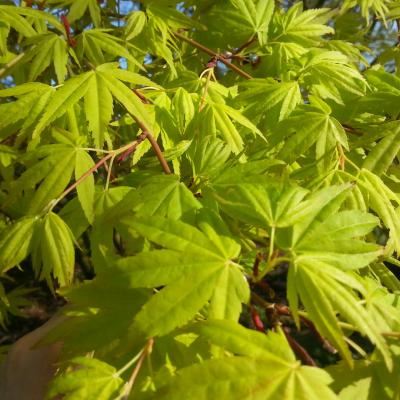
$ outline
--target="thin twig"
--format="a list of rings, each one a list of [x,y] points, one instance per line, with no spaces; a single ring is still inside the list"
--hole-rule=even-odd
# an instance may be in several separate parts
[[[106,163],[110,159],[111,159],[120,154],[125,152],[130,149],[135,149],[148,135],[144,133],[144,134],[140,135],[136,140],[108,154],[101,159],[92,167],[88,170],[79,178],[77,180],[61,193],[61,194],[55,201],[51,203],[51,209],[53,209],[57,203],[65,197],[71,192],[81,183],[87,178],[101,166]],[[44,209],[47,210],[48,206]]]
[[[256,329],[257,330],[261,332],[265,332],[265,328],[260,316],[254,306],[250,306],[252,320],[254,325]]]
[[[316,367],[317,365],[315,361],[310,355],[305,348],[298,343],[294,338],[290,336],[289,332],[290,332],[289,328],[283,327],[283,331],[290,346],[297,356],[307,365],[308,365]]]
[[[165,159],[161,150],[157,142],[154,137],[148,130],[144,123],[134,115],[130,114],[135,121],[143,132],[146,133],[146,137],[150,142],[157,157],[162,167],[165,174],[171,174],[171,171],[166,160]],[[139,95],[137,91],[133,91],[140,99],[144,104],[147,100],[143,95]]]
[[[274,307],[274,303],[271,303],[266,301],[261,297],[254,292],[251,292],[251,301],[256,304],[257,304],[262,307],[267,308],[269,308]]]
[[[400,332],[381,332],[381,335],[385,337],[389,337],[400,338]]]
[[[23,52],[18,55],[10,61],[1,69],[0,70],[0,78],[2,78],[5,73],[19,62],[25,55],[25,53]]]
[[[263,259],[263,257],[261,253],[257,253],[254,261],[252,270],[253,272],[253,277],[256,278],[258,277],[259,273],[259,266],[260,264]]]
[[[252,44],[257,40],[257,36],[253,35],[251,38],[238,48],[235,50],[233,54],[236,55],[240,53],[246,48]]]
[[[357,136],[363,136],[363,133],[356,129],[350,126],[343,124],[343,127],[346,132],[353,134]]]
[[[165,159],[161,150],[157,142],[153,136],[148,132],[147,133],[147,138],[150,142],[157,157],[162,167],[165,174],[171,174],[171,171],[166,160]]]
[[[322,345],[323,346],[325,350],[332,354],[336,354],[338,352],[336,348],[334,348],[330,342],[322,336],[316,328],[313,322],[306,318],[301,316],[300,318],[301,320],[308,328],[314,335]]]
[[[196,41],[192,39],[185,36],[178,32],[174,32],[174,35],[178,38],[190,44],[200,50],[211,56],[216,57],[218,61],[222,62],[227,67],[246,79],[252,79],[252,76],[238,67],[223,56],[219,54]]]
[[[132,389],[139,372],[146,357],[151,353],[153,346],[154,342],[154,338],[149,338],[147,342],[134,369],[128,382],[124,391],[124,393],[121,399],[122,400],[127,400]]]

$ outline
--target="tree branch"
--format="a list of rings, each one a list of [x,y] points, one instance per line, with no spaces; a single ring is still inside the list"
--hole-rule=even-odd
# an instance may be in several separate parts
[[[292,349],[299,358],[307,365],[308,365],[316,367],[317,365],[313,358],[310,356],[306,349],[297,342],[294,338],[290,336],[289,332],[290,332],[289,328],[284,327],[283,330],[284,333],[288,342]]]
[[[165,159],[161,150],[157,142],[153,136],[148,132],[146,132],[147,134],[147,138],[150,142],[157,157],[162,167],[165,174],[171,174],[171,171],[166,160]]]
[[[205,46],[194,40],[185,36],[178,32],[174,32],[174,35],[178,38],[190,44],[200,50],[222,62],[227,67],[246,79],[252,79],[252,76],[235,65],[222,55],[213,51]]]
[[[147,136],[147,132],[143,132],[136,140],[116,150],[111,152],[98,161],[95,165],[88,170],[79,178],[72,184],[62,192],[60,196],[54,201],[50,205],[46,206],[45,210],[49,209],[47,208],[53,209],[57,203],[67,196],[71,192],[81,183],[101,166],[107,162],[108,160],[113,158],[120,154],[127,152],[129,150],[134,151],[139,144],[144,141]]]
[[[143,132],[146,133],[146,137],[150,142],[157,157],[162,167],[165,174],[171,174],[171,171],[166,160],[165,159],[161,150],[158,144],[153,135],[149,132],[147,128],[142,121],[132,114],[130,114],[135,121]],[[139,98],[143,103],[147,104],[148,100],[141,94],[136,90],[134,89],[133,91]]]

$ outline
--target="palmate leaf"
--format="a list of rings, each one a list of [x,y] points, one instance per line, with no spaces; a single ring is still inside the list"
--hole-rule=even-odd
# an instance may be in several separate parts
[[[128,17],[126,26],[125,31],[125,36],[127,41],[128,41],[134,38],[141,33],[145,26],[147,21],[146,13],[142,11],[136,11],[131,13]]]
[[[193,222],[195,218],[195,212],[201,208],[201,204],[199,202],[185,185],[179,181],[178,177],[170,175],[171,176],[157,176],[150,178],[135,191],[128,187],[115,188],[104,192],[96,198],[96,222],[94,226],[92,238],[92,253],[100,256],[96,258],[95,266],[97,271],[103,265],[107,265],[113,262],[117,256],[114,252],[113,240],[112,240],[114,226],[126,238],[131,241],[132,235],[137,242],[137,235],[134,230],[124,224],[127,215],[132,215],[132,211],[144,217],[155,215],[188,222]],[[105,259],[102,250],[106,248],[111,255],[109,259]],[[101,258],[104,262],[100,262]]]
[[[327,8],[313,9],[303,11],[303,7],[302,3],[297,3],[290,8],[287,13],[281,15],[276,14],[272,24],[271,41],[274,42],[291,42],[297,44],[302,47],[309,47],[317,44],[321,36],[328,34],[331,34],[335,31],[330,26],[324,25],[331,17],[330,12],[331,10]]]
[[[358,182],[362,191],[366,194],[370,208],[374,210],[389,230],[390,237],[397,252],[400,252],[400,217],[396,209],[392,203],[393,202],[397,203],[397,208],[400,204],[400,199],[397,194],[390,190],[378,176],[366,169],[362,169],[360,175]]]
[[[399,114],[399,110],[397,104],[400,98],[400,78],[388,73],[381,69],[367,71],[366,78],[369,84],[372,88],[372,91],[359,100],[360,109],[377,114],[388,114],[392,115],[394,120],[396,119]]]
[[[293,212],[294,223],[291,244],[285,245],[286,237],[280,246],[287,249],[292,253],[293,263],[289,268],[287,294],[293,315],[299,323],[297,312],[299,296],[316,327],[336,346],[350,365],[353,363],[350,354],[335,316],[335,312],[339,312],[341,316],[351,323],[374,342],[382,353],[388,366],[392,365],[386,345],[379,332],[366,311],[360,304],[354,290],[365,295],[365,289],[353,276],[342,271],[348,269],[355,269],[363,267],[375,259],[379,255],[378,246],[354,240],[352,237],[366,234],[376,225],[377,220],[367,214],[348,212],[346,214],[336,213],[348,193],[348,186],[331,187],[322,190],[309,199],[298,205]],[[278,246],[281,241],[278,233]],[[319,248],[315,247],[318,239]],[[332,190],[336,191],[334,196]],[[349,225],[345,227],[348,220]]]
[[[248,285],[237,264],[232,261],[238,254],[240,248],[231,238],[224,236],[218,236],[213,229],[207,228],[206,234],[190,225],[177,221],[161,218],[152,217],[144,219],[137,218],[125,223],[153,242],[175,251],[165,252],[163,260],[159,265],[160,257],[160,252],[150,252],[144,264],[150,266],[149,273],[139,281],[140,286],[144,285],[154,287],[167,284],[165,288],[155,295],[150,300],[137,315],[132,330],[138,329],[144,332],[147,336],[164,335],[176,327],[184,324],[200,310],[211,297],[211,315],[216,318],[237,319],[241,310],[240,303],[247,301],[249,294]],[[131,258],[123,259],[117,263],[129,272],[131,265],[143,263],[143,257],[137,256]],[[174,282],[169,281],[171,276],[175,278]],[[132,282],[136,274],[132,273]]]
[[[233,1],[215,2],[209,12],[209,13],[201,15],[200,21],[207,26],[207,32],[198,32],[200,42],[211,45],[209,46],[224,47],[229,46],[233,48],[238,48],[254,35],[254,26],[238,8],[234,7]],[[229,37],[227,37],[226,32],[229,32]]]
[[[277,157],[292,162],[296,160],[299,156],[304,154],[315,144],[316,158],[318,161],[318,165],[323,171],[329,168],[331,159],[335,156],[336,145],[339,144],[348,150],[348,143],[346,134],[343,128],[337,119],[331,116],[331,109],[319,99],[317,104],[315,100],[311,105],[301,105],[285,120],[278,126],[279,132],[271,138],[271,142],[276,143],[285,143]]]
[[[72,106],[82,98],[88,89],[89,81],[94,72],[90,71],[69,79],[62,87],[57,90],[53,97],[51,102],[42,116],[35,128],[32,135],[34,138],[40,135],[47,126],[56,119],[61,116]]]
[[[73,243],[74,238],[66,223],[56,214],[51,212],[44,217],[42,223],[42,227],[40,241],[40,253],[41,265],[36,263],[35,267],[40,273],[40,279],[46,279],[49,283],[52,274],[59,282],[60,286],[64,286],[69,285],[72,281],[74,273],[75,253]]]
[[[363,318],[370,320],[367,312],[359,303],[353,289],[366,294],[359,282],[343,271],[362,268],[377,258],[382,252],[378,246],[352,238],[366,235],[378,224],[377,218],[365,213],[354,211],[336,212],[347,196],[351,186],[347,185],[328,187],[305,198],[306,191],[299,188],[286,188],[282,191],[273,186],[270,188],[250,183],[233,185],[223,193],[218,193],[224,200],[217,197],[223,209],[229,212],[232,217],[266,229],[268,226],[282,228],[277,230],[277,244],[279,248],[287,251],[293,258],[293,265],[289,267],[288,284],[288,297],[293,314],[297,320],[298,294],[310,317],[320,331],[324,334],[335,344],[347,361],[351,364],[351,357],[335,315],[336,310],[376,343],[386,357],[386,361],[390,364],[383,341],[373,324],[363,322]]]
[[[95,0],[83,0],[77,2],[73,0],[48,0],[48,4],[52,6],[61,7],[69,7],[67,16],[70,23],[73,23],[85,16],[85,13],[89,12],[90,17],[95,27],[99,26],[101,21],[101,17],[99,3]]]
[[[389,374],[385,365],[378,353],[375,351],[370,360],[363,360],[355,361],[354,369],[350,370],[345,364],[341,362],[336,365],[327,367],[327,370],[334,379],[332,387],[339,395],[341,399],[356,399],[364,400],[385,399],[385,400],[394,399],[400,395],[400,389],[397,383],[397,377],[399,373],[399,365],[400,360],[399,353],[399,346],[394,343],[390,346],[395,362],[395,369]]]
[[[85,0],[77,2],[72,0],[68,1],[71,5],[68,15],[70,22],[73,22],[81,18],[88,10],[91,18],[95,26],[98,27],[101,21],[100,8],[98,2],[95,0]],[[63,3],[65,4],[65,0]]]
[[[167,63],[171,71],[172,75],[176,76],[175,61],[174,63],[175,54],[178,49],[173,32],[183,28],[195,28],[202,31],[205,27],[194,18],[189,18],[183,13],[179,12],[173,7],[156,2],[151,1],[146,8],[147,23],[146,28],[147,49],[150,49],[151,53],[163,58]]]
[[[172,219],[185,219],[196,210],[200,209],[201,205],[186,186],[179,181],[178,177],[174,176],[160,176],[149,180],[143,188],[138,191],[140,196],[133,209],[141,216],[150,215],[165,216]]]
[[[85,97],[85,109],[86,117],[89,122],[89,126],[93,133],[95,138],[95,142],[102,146],[103,142],[103,135],[112,113],[112,97],[119,101],[127,110],[131,115],[138,119],[151,131],[152,126],[150,117],[145,107],[138,97],[125,85],[121,81],[140,84],[152,82],[150,80],[132,72],[126,71],[119,71],[115,64],[105,64],[92,71],[86,72],[70,79],[54,93],[50,102],[40,120],[36,125],[32,135],[34,138],[39,136],[47,126],[55,120],[63,115],[75,104],[82,98]],[[156,88],[159,85],[153,84]]]
[[[231,153],[229,147],[220,139],[210,136],[206,136],[201,140],[195,143],[190,147],[187,156],[189,158],[192,168],[194,180],[196,177],[206,179],[212,176],[220,170],[228,159]]]
[[[227,321],[212,320],[205,323],[200,323],[194,326],[194,330],[212,342],[239,356],[207,360],[200,364],[196,364],[178,371],[168,384],[158,390],[151,398],[158,399],[186,399],[189,389],[192,397],[205,400],[211,398],[249,399],[296,399],[300,398],[309,399],[336,399],[335,394],[327,387],[332,380],[326,372],[318,369],[299,365],[282,334],[270,333],[266,336],[260,333],[248,330],[234,323]],[[198,380],[199,375],[202,379]]]
[[[20,34],[25,37],[31,37],[37,35],[38,33],[32,25],[33,25],[28,19],[32,19],[35,21],[46,21],[54,27],[60,32],[65,32],[61,23],[52,15],[48,13],[42,11],[36,10],[26,7],[17,7],[9,5],[0,5],[0,20],[8,25],[14,29]]]
[[[125,85],[117,78],[112,75],[107,73],[107,70],[98,72],[106,83],[108,89],[116,100],[118,100],[126,109],[130,114],[140,120],[146,128],[150,131],[152,131],[152,123],[149,115],[145,107],[139,98]]]
[[[274,2],[269,0],[259,0],[255,5],[253,0],[231,0],[231,1],[251,26],[253,30],[253,35],[257,35],[260,45],[265,45],[269,26],[274,10]]]
[[[288,117],[298,104],[302,103],[302,98],[299,85],[297,81],[283,82],[277,82],[273,80],[265,79],[254,79],[240,85],[247,90],[239,94],[238,101],[246,105],[246,110],[250,113],[258,114],[266,110],[276,111],[278,121],[282,120]]]
[[[142,65],[134,58],[124,45],[123,41],[110,34],[108,30],[102,29],[92,29],[84,32],[78,36],[77,43],[77,53],[81,59],[84,55],[95,65],[101,65],[108,61],[112,61],[116,58],[124,57],[130,62],[137,66],[139,69],[143,69]],[[107,60],[105,54],[112,56],[112,60]]]
[[[370,19],[370,13],[373,12],[377,16],[385,20],[388,9],[388,5],[390,5],[390,1],[386,0],[376,0],[372,1],[368,0],[345,0],[343,3],[342,9],[344,12],[353,7],[358,6],[360,7],[361,14],[368,22]]]
[[[70,284],[73,278],[75,257],[73,243],[73,236],[65,222],[57,215],[51,212],[42,218],[36,216],[32,217],[25,217],[19,220],[11,227],[9,231],[3,233],[0,243],[0,266],[2,273],[23,261],[32,252],[32,260],[36,274],[42,279],[46,279],[52,288],[51,276],[57,279],[60,285],[64,286]]]
[[[124,346],[124,353],[128,343],[138,347],[144,340],[137,335],[127,335],[128,329],[136,314],[144,303],[149,299],[149,292],[145,289],[131,289],[130,281],[125,274],[110,270],[97,274],[95,279],[65,288],[60,289],[59,293],[68,300],[68,305],[62,309],[62,314],[67,317],[51,331],[45,341],[52,342],[65,341],[62,356],[63,360],[95,350],[98,357],[107,354],[113,353],[118,345]],[[82,337],[82,331],[87,332]],[[64,341],[67,335],[68,340]]]
[[[0,244],[0,271],[3,273],[20,263],[27,257],[31,250],[32,242],[33,237],[37,223],[37,217],[24,217],[14,223],[11,227],[6,229],[8,231],[2,233]]]
[[[184,220],[188,219],[193,220],[195,211],[202,207],[200,202],[195,198],[190,190],[174,175],[166,175],[162,176],[155,176],[150,178],[136,190],[132,190],[108,212],[106,218],[110,220],[124,219],[124,215],[133,210],[140,216],[161,216],[176,220],[180,219]]]
[[[58,144],[54,145],[48,145],[40,147],[37,151],[29,155],[41,159],[28,169],[16,180],[12,183],[9,195],[5,204],[11,203],[20,196],[22,192],[29,189],[33,189],[40,183],[34,195],[30,197],[28,212],[31,214],[39,214],[48,205],[50,201],[60,195],[70,181],[74,169],[75,161],[75,148],[69,145]]]
[[[399,152],[400,152],[400,125],[397,121],[393,123],[385,124],[388,129],[388,134],[383,137],[372,149],[364,160],[363,164],[363,168],[367,169],[379,176],[386,172]]]
[[[63,374],[56,377],[50,386],[46,398],[53,399],[61,395],[63,395],[70,399],[106,400],[112,398],[117,395],[123,384],[123,380],[119,376],[115,368],[108,364],[97,359],[84,357],[77,357],[71,360],[71,364],[75,366],[75,370],[67,371]]]
[[[283,227],[290,225],[290,220],[287,220],[287,213],[305,197],[307,191],[299,187],[280,188],[278,184],[272,185],[260,185],[256,183],[248,182],[221,186],[217,185],[213,185],[216,191],[215,197],[224,211],[228,213],[234,218],[255,226],[264,228],[268,226]]]
[[[375,344],[384,357],[386,365],[391,368],[393,364],[386,344],[377,327],[366,310],[359,302],[358,297],[354,291],[365,292],[360,284],[355,278],[324,262],[304,259],[300,256],[289,268],[287,292],[290,307],[295,318],[299,322],[297,313],[299,296],[310,318],[321,333],[338,349],[345,360],[351,366],[353,362],[351,355],[344,340],[342,331],[338,323],[336,315],[337,312],[366,336]]]
[[[45,84],[37,82],[32,82],[9,88],[0,91],[0,97],[15,97],[18,99],[13,102],[5,102],[0,105],[0,128],[1,130],[13,124],[19,124],[22,128],[22,132],[32,125],[38,115],[42,113],[44,108],[54,91],[51,87]],[[8,132],[10,135],[12,132]]]
[[[264,138],[260,130],[237,110],[227,105],[220,102],[213,102],[209,101],[198,116],[199,129],[204,129],[209,134],[221,136],[234,154],[238,154],[244,149],[244,142],[241,134],[236,126],[233,122],[235,122],[243,127]]]
[[[328,98],[332,99],[338,103],[343,105],[343,98],[345,94],[354,96],[363,96],[366,91],[366,84],[365,80],[358,70],[349,65],[347,57],[343,54],[337,51],[309,50],[300,60],[303,67],[301,74],[306,84],[310,86],[313,93],[322,98]]]
[[[63,83],[67,70],[68,54],[66,41],[58,35],[51,33],[40,35],[38,35],[26,41],[26,44],[34,45],[26,54],[25,58],[32,60],[30,66],[28,80],[33,81],[52,63],[54,64],[54,68],[59,85]]]
[[[90,83],[84,97],[85,101],[85,108],[86,118],[88,122],[90,131],[92,132],[94,143],[97,148],[102,148],[104,141],[104,137],[107,126],[111,118],[113,111],[113,105],[112,96],[107,87],[105,82],[99,74],[94,74],[90,81]]]
[[[344,270],[352,270],[362,268],[374,261],[383,252],[380,247],[372,243],[368,243],[354,238],[366,236],[371,230],[379,224],[379,219],[373,215],[354,210],[348,210],[333,214],[317,225],[297,242],[294,249],[297,255],[303,260],[317,260],[328,263]]]

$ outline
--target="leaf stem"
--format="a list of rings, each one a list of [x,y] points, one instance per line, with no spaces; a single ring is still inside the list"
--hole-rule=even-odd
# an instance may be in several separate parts
[[[113,165],[116,155],[117,154],[114,154],[111,159],[110,162],[108,169],[106,182],[105,189],[106,190],[108,190],[111,176],[112,172],[112,169]]]
[[[187,37],[178,32],[174,32],[174,35],[178,38],[190,44],[200,50],[211,56],[215,57],[217,60],[222,62],[227,67],[246,79],[252,79],[252,76],[235,65],[222,55],[216,52],[201,44],[193,39]]]
[[[270,263],[273,255],[274,249],[275,231],[275,226],[272,226],[271,229],[270,241],[269,248],[268,260],[268,264]]]
[[[257,277],[256,282],[261,281],[267,273],[271,271],[275,266],[282,262],[291,262],[292,260],[291,258],[287,257],[278,257],[273,259],[272,259],[268,262],[266,267]]]
[[[234,51],[235,56],[236,55],[239,54],[246,48],[252,44],[257,40],[257,36],[256,35],[252,35],[247,41]]]
[[[154,338],[149,338],[147,342],[141,353],[137,363],[126,386],[122,398],[121,396],[121,400],[127,400],[132,389],[139,372],[146,357],[151,353],[153,346],[154,342]]]

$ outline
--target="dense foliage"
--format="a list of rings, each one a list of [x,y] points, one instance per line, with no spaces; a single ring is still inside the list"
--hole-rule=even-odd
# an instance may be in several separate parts
[[[262,0],[141,1],[47,0],[0,3],[0,171],[1,177],[0,322],[5,329],[29,302],[31,291],[16,280],[18,268],[34,271],[37,281],[44,281],[51,292],[68,300],[61,312],[69,316],[51,332],[46,341],[64,341],[60,368],[49,388],[48,397],[64,396],[69,399],[308,399],[400,399],[400,320],[398,260],[400,249],[400,49],[399,45],[400,3],[392,0],[305,0],[301,2]]]

